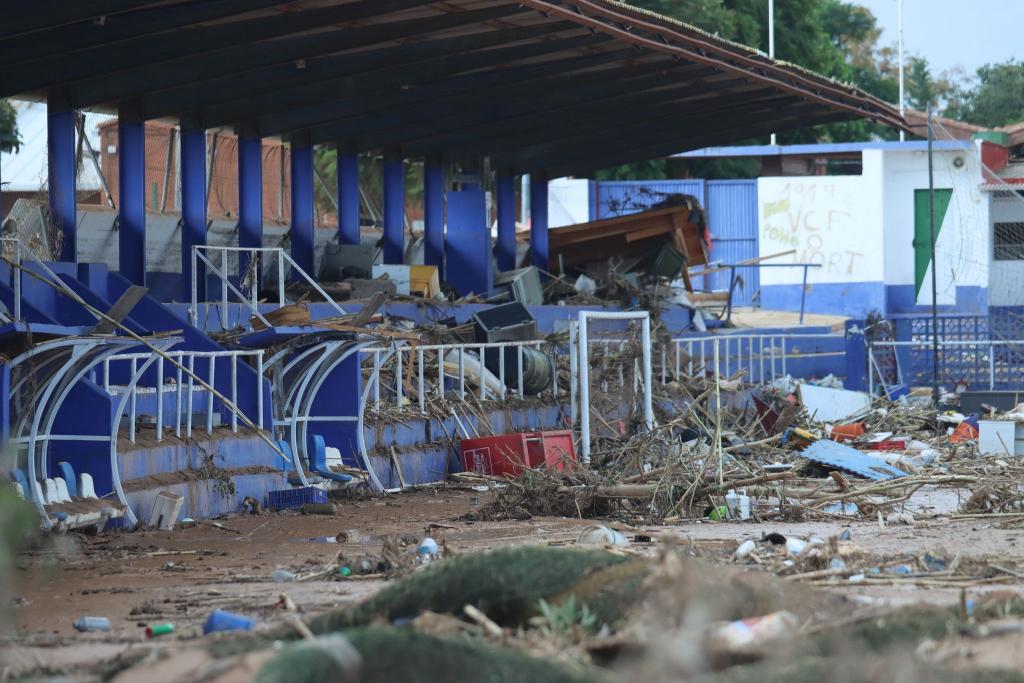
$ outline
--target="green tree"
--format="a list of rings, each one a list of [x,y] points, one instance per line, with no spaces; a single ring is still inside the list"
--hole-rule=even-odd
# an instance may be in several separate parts
[[[947,116],[986,127],[997,127],[1024,121],[1024,61],[1011,60],[1003,63],[985,65],[978,69],[976,74],[977,82],[970,87],[961,88],[950,96],[950,103],[943,114]]]
[[[7,152],[12,152],[17,151],[20,147],[21,141],[17,126],[17,112],[8,100],[2,99],[0,102],[0,151]]]

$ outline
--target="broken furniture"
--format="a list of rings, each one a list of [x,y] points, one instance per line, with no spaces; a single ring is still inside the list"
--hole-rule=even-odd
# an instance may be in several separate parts
[[[639,257],[647,264],[644,270],[673,279],[681,274],[688,288],[692,292],[685,267],[706,265],[708,261],[707,250],[708,238],[707,229],[700,206],[695,198],[691,198],[681,205],[655,209],[633,214],[553,229],[549,230],[549,271],[563,273],[592,262]]]
[[[484,350],[485,365],[489,371],[502,380],[506,387],[519,390],[526,395],[537,395],[551,383],[554,369],[551,359],[541,351],[529,346],[517,346],[515,352],[504,351],[500,348],[489,347]],[[513,302],[481,311],[473,315],[475,340],[479,343],[490,343],[514,341],[530,341],[538,338],[536,320],[520,302]]]

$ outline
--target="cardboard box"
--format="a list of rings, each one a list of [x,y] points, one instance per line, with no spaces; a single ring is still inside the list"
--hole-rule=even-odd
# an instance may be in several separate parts
[[[410,281],[409,288],[410,294],[416,295],[425,298],[434,299],[440,292],[440,287],[438,270],[437,266],[417,265],[409,266],[410,274]]]

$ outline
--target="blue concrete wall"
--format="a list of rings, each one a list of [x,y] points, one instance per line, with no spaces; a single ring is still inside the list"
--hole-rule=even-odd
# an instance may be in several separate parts
[[[268,495],[270,491],[290,488],[285,474],[279,472],[242,475],[233,478],[236,490],[234,495],[226,496],[216,489],[214,481],[207,480],[160,486],[126,494],[129,503],[138,518],[144,523],[148,522],[157,496],[160,492],[167,491],[183,496],[185,500],[179,518],[205,519],[233,512],[239,512],[242,500],[246,497],[252,497],[266,507],[268,500]]]
[[[988,308],[988,289],[980,286],[957,286],[956,291],[956,303],[952,305],[942,305],[938,307],[940,311],[969,314],[986,315]],[[915,285],[887,285],[886,288],[887,314],[931,313],[931,306],[922,306],[916,305]]]
[[[859,282],[857,283],[829,283],[808,285],[805,303],[805,312],[862,317],[873,311],[881,312],[886,310],[886,292],[882,282]],[[774,310],[799,311],[802,286],[797,284],[791,285],[761,285],[761,305],[763,309]]]
[[[214,456],[217,467],[232,469],[253,466],[265,466],[280,470],[283,460],[264,440],[252,435],[241,435],[228,438],[212,439],[202,430],[194,429],[192,441],[170,438],[159,444],[143,447],[134,447],[122,445],[119,449],[118,459],[121,478],[124,482],[155,474],[174,472],[187,469],[200,469],[204,462],[203,450]]]

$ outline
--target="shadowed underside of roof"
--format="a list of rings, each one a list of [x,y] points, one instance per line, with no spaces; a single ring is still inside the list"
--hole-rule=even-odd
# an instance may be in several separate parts
[[[827,122],[864,118],[895,127],[905,125],[893,107],[855,89],[679,23],[608,0],[233,0],[41,0],[6,9],[0,33],[5,74],[0,80],[0,96],[42,96],[58,107],[114,110],[131,119],[177,118],[188,128],[232,127],[243,135],[278,136],[357,151],[381,150],[389,154],[457,161],[489,158],[494,169],[564,175]]]

